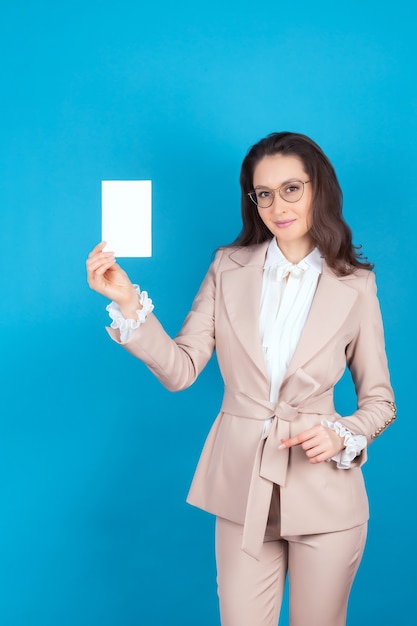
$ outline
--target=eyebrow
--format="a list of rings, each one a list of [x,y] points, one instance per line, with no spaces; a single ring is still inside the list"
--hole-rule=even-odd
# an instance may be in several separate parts
[[[277,189],[281,187],[286,184],[293,182],[303,182],[301,179],[297,178],[291,178],[284,181],[277,187],[274,189]],[[253,188],[256,189],[261,188],[272,189],[272,188],[266,185],[257,185],[257,186]]]

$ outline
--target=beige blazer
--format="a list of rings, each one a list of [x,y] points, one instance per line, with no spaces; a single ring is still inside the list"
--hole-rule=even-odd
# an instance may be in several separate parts
[[[243,549],[257,558],[263,540],[273,485],[280,485],[281,536],[330,532],[354,527],[368,520],[368,504],[361,468],[366,458],[366,449],[353,463],[349,470],[338,469],[333,461],[310,465],[300,446],[287,450],[277,450],[281,438],[295,435],[325,419],[334,421],[342,418],[334,410],[333,389],[348,364],[353,378],[357,395],[357,410],[342,422],[352,433],[366,435],[368,444],[395,419],[395,408],[385,353],[382,323],[373,273],[361,269],[346,277],[337,277],[325,264],[303,332],[281,387],[277,404],[269,402],[269,386],[259,333],[259,312],[264,262],[269,241],[259,245],[243,248],[224,248],[218,252],[203,282],[180,332],[174,340],[169,337],[152,313],[123,347],[144,362],[167,389],[178,391],[191,385],[204,367],[215,349],[225,385],[223,403],[206,441],[188,496],[188,502],[214,514],[244,525]],[[264,420],[274,418],[267,434],[263,434]],[[118,331],[109,330],[111,336],[118,342]]]

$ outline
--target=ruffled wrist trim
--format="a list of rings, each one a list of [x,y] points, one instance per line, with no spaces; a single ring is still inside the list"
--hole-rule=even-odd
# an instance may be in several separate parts
[[[349,469],[354,458],[359,455],[362,450],[366,447],[367,443],[366,437],[363,435],[354,435],[339,422],[332,422],[328,420],[322,420],[321,424],[337,433],[337,435],[344,438],[344,444],[345,448],[343,449],[330,460],[336,461],[338,469]]]
[[[134,331],[142,324],[144,323],[148,314],[153,311],[154,306],[146,291],[140,291],[139,285],[133,285],[138,296],[142,309],[136,310],[137,318],[136,320],[124,318],[117,303],[111,302],[106,308],[112,321],[111,326],[112,329],[118,329],[120,332],[120,342],[125,343],[129,340]]]

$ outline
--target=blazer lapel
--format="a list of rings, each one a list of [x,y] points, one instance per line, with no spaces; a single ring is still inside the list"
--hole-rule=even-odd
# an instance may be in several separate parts
[[[222,293],[225,305],[232,329],[254,363],[267,380],[267,376],[259,331],[259,314],[262,286],[263,268],[269,241],[262,244],[235,250],[230,254],[230,258],[236,263],[236,268],[222,271]]]
[[[264,264],[269,241],[259,245],[236,249],[230,253],[230,258],[236,263],[236,267],[222,272],[222,294],[228,316],[233,331],[258,369],[267,380],[266,368],[259,331],[259,314]],[[323,269],[306,323],[282,384],[299,368],[306,364],[335,335],[346,319],[355,303],[357,296],[356,290],[349,287],[349,276],[341,278],[336,276],[325,262]]]
[[[284,382],[299,368],[309,361],[337,332],[348,316],[357,298],[357,291],[348,286],[349,276],[341,278],[336,276],[325,263],[323,269],[306,323],[294,354],[291,360],[285,377]]]

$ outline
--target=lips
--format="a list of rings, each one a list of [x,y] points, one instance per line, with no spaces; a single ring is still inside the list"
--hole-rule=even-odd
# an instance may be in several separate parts
[[[281,228],[286,228],[292,225],[296,220],[294,219],[290,220],[285,220],[275,221],[274,223],[276,227]]]

